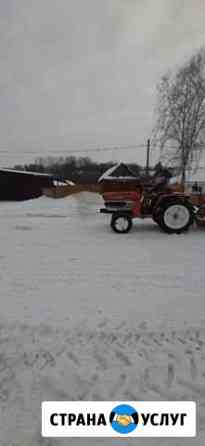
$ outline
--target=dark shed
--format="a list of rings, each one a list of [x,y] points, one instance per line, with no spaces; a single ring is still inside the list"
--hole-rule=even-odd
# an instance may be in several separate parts
[[[0,169],[0,201],[21,201],[40,197],[43,193],[42,188],[48,188],[53,186],[54,177],[51,175],[32,172],[21,171],[10,169]]]

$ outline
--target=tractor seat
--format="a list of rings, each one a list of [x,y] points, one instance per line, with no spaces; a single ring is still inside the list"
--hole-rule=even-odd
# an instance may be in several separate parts
[[[145,187],[145,189],[149,190],[151,192],[156,192],[161,189],[167,185],[167,178],[165,177],[152,177],[148,183],[144,185]]]

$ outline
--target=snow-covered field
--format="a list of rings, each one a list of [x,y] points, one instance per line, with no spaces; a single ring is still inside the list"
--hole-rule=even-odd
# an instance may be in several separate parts
[[[56,201],[45,198],[23,203],[1,203],[0,236],[1,241],[0,262],[1,287],[0,292],[1,309],[0,324],[0,446],[40,446],[105,444],[110,445],[178,445],[204,444],[205,438],[205,281],[204,269],[205,247],[205,231],[194,228],[185,235],[169,236],[161,232],[152,221],[137,221],[132,232],[126,235],[115,235],[109,228],[109,217],[97,213],[101,200],[95,195],[83,193],[77,196]],[[80,439],[41,439],[40,405],[41,400],[199,400],[199,436],[195,439],[120,439],[98,440]]]

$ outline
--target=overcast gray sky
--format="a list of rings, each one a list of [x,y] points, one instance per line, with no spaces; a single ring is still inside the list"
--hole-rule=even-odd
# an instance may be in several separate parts
[[[1,99],[0,103],[1,125],[0,143],[1,157],[1,165],[12,165],[17,162],[30,161],[43,154],[65,155],[67,150],[95,149],[97,147],[126,146],[144,143],[151,133],[153,122],[153,111],[156,98],[156,85],[163,73],[181,63],[197,49],[205,44],[205,0],[0,0],[0,18],[1,22],[0,55],[1,59],[0,82]],[[144,160],[144,150],[139,148],[135,150],[130,148],[118,151],[100,151],[92,157],[105,160],[110,158],[137,161]]]

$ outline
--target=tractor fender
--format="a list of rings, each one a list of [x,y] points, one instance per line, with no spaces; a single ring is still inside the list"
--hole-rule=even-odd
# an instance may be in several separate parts
[[[171,195],[169,194],[164,194],[159,197],[157,201],[156,199],[155,207],[161,206],[164,202],[169,203],[176,200],[177,199],[181,200],[183,202],[189,202],[191,204],[190,196],[180,193],[176,193]]]
[[[153,215],[156,219],[158,213],[159,213],[161,208],[163,207],[166,202],[166,204],[170,203],[175,202],[177,199],[184,203],[185,202],[189,204],[190,207],[191,205],[193,212],[194,210],[194,208],[192,203],[190,199],[190,196],[182,193],[176,193],[172,194],[164,194],[157,199],[154,206],[153,211]]]

